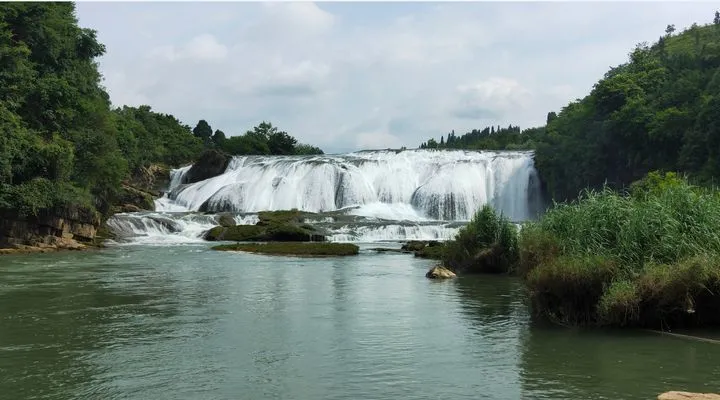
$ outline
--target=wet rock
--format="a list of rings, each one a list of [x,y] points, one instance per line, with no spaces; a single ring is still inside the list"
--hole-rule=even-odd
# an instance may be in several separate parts
[[[198,160],[188,171],[183,177],[182,183],[194,183],[217,176],[223,173],[227,167],[231,159],[231,156],[217,149],[209,149],[202,153]]]
[[[221,214],[218,219],[218,224],[223,227],[237,226],[236,225],[235,219],[230,215],[226,214]]]
[[[447,279],[456,277],[455,273],[444,267],[440,266],[435,266],[426,273],[426,277],[430,279]]]

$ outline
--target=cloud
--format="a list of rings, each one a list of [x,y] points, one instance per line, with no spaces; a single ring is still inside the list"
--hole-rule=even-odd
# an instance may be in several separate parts
[[[487,80],[471,84],[459,85],[457,88],[458,105],[452,110],[452,114],[458,118],[471,119],[476,119],[495,120],[503,116],[505,110],[512,110],[517,111],[523,108],[527,105],[531,92],[515,80],[501,77],[494,77]]]
[[[228,56],[228,48],[222,44],[220,44],[214,36],[210,34],[201,34],[191,39],[189,42],[178,48],[171,45],[156,47],[150,51],[150,57],[157,57],[172,62],[192,60],[190,61],[217,61],[222,60]]]
[[[318,145],[328,152],[365,148],[410,147],[453,130],[460,133],[490,125],[518,125],[528,127],[544,123],[548,111],[558,111],[570,101],[585,95],[610,67],[623,62],[636,43],[656,40],[672,22],[680,30],[694,22],[710,23],[715,9],[711,3],[626,3],[606,2],[528,3],[504,2],[420,3],[333,3],[279,2],[264,3],[218,2],[176,3],[153,2],[79,2],[76,6],[80,25],[96,29],[109,52],[99,60],[113,104],[148,104],[158,111],[172,114],[191,126],[201,118],[230,135],[239,134],[266,119],[297,137],[302,142]]]

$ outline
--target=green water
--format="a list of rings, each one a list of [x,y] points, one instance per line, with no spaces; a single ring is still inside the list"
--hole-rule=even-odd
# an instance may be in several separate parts
[[[720,391],[720,345],[674,338],[643,332],[590,332],[531,325],[521,285],[514,278],[482,277],[436,282],[423,277],[430,263],[407,255],[362,253],[357,257],[338,259],[301,259],[212,252],[203,244],[167,247],[123,247],[96,252],[0,257],[0,399],[285,399],[652,399],[664,390]]]

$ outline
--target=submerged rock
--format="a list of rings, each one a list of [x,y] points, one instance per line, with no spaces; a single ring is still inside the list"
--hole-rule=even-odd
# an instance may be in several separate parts
[[[706,393],[697,393],[677,391],[671,391],[660,394],[657,399],[660,400],[720,400],[720,394]]]
[[[426,273],[426,277],[430,279],[447,279],[456,277],[455,273],[444,267],[440,266],[435,266]]]

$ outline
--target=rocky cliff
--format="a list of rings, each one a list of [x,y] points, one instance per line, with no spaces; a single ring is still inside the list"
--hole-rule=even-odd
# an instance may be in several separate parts
[[[31,252],[39,252],[66,249],[80,250],[93,243],[100,221],[100,215],[96,212],[82,207],[68,207],[61,209],[46,210],[37,216],[27,217],[22,217],[12,212],[4,212],[0,217],[0,253]]]

